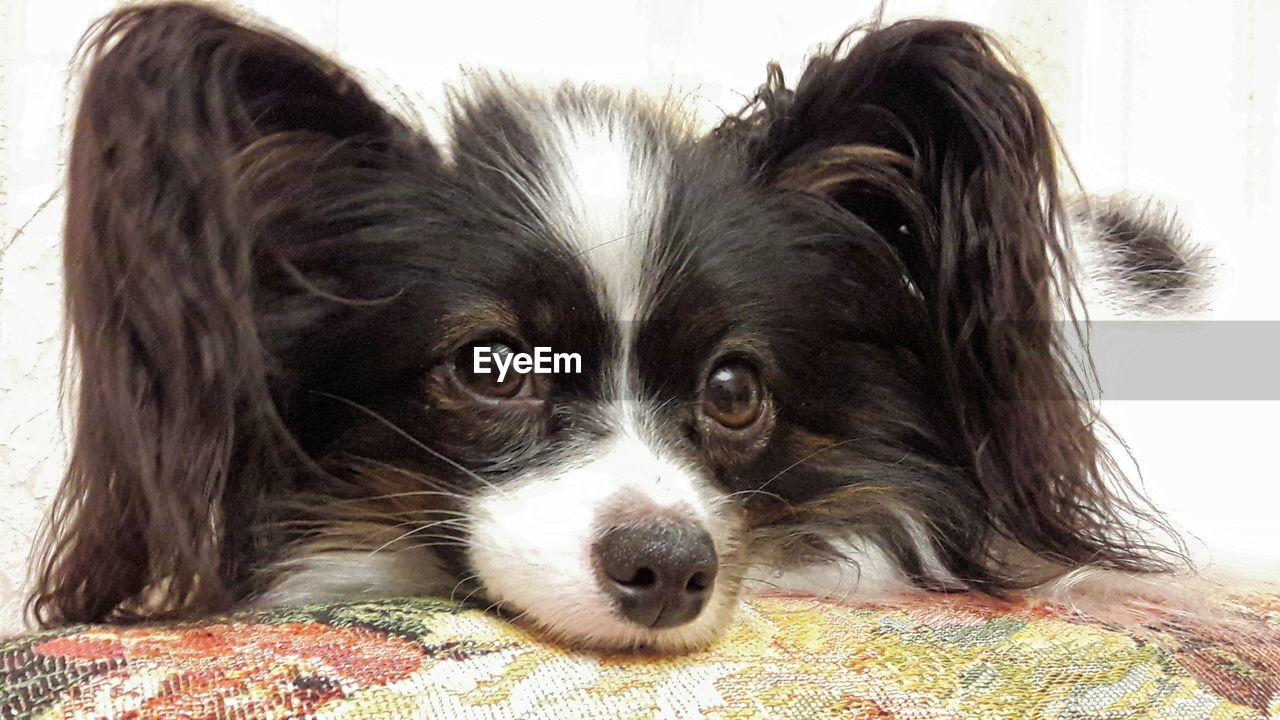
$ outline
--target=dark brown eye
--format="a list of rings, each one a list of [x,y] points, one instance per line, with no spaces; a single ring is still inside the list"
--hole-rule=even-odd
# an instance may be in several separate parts
[[[702,396],[702,410],[707,417],[724,427],[737,430],[750,426],[761,417],[764,395],[762,384],[757,373],[753,367],[741,361],[729,361],[714,368],[709,375]]]
[[[472,392],[483,396],[500,400],[518,397],[528,384],[529,374],[516,371],[514,361],[518,351],[502,341],[482,341],[466,345],[459,352],[455,360],[454,372],[459,382]]]

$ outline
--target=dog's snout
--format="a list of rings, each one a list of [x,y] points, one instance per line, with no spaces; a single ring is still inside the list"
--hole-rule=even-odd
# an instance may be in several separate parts
[[[711,537],[701,526],[688,522],[664,520],[638,524],[621,525],[607,529],[593,547],[601,575],[601,582],[606,592],[615,598],[623,615],[639,625],[652,628],[669,628],[691,621],[701,612],[711,594],[718,568],[718,557]]]

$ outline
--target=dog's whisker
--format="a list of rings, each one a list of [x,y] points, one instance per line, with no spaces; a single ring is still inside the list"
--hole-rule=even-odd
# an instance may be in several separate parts
[[[436,519],[423,518],[408,520],[383,526],[384,530],[392,530],[408,526],[420,526],[425,522],[430,522],[432,526],[440,526],[465,529],[469,524],[469,518],[463,517],[456,518]]]
[[[459,579],[450,592],[449,597],[450,601],[453,601],[457,592],[460,587],[469,582],[473,582],[479,580],[479,576],[475,573],[467,573]]]
[[[416,536],[427,539],[453,540],[452,536],[438,534],[426,533],[425,531],[439,526],[437,524],[431,523],[406,532],[391,540],[384,543],[367,554],[371,555],[375,555],[381,552],[390,546]]]
[[[361,404],[343,397],[322,391],[312,391],[314,394],[332,399],[364,413],[420,449],[500,494],[504,492],[501,488],[452,459],[435,450],[382,415],[371,409]]]
[[[366,465],[372,465],[397,475],[401,475],[430,488],[443,491],[449,491],[454,490],[448,484],[438,479],[383,461],[362,456],[351,456],[361,464]]]
[[[824,453],[839,447],[855,442],[866,440],[868,438],[862,437],[851,438],[830,444],[811,453],[796,461],[771,477],[756,489],[757,492],[761,491],[766,487],[787,473],[806,462]]]
[[[466,501],[471,499],[457,492],[433,491],[426,489],[417,489],[417,491],[391,492],[361,497],[351,497],[340,500],[325,500],[323,505],[310,512],[316,515],[334,514],[333,509],[343,509],[342,512],[348,512],[355,506],[368,505],[380,515],[448,515],[467,516],[466,511],[452,509],[452,507],[406,507],[406,509],[391,510],[378,507],[380,503],[391,500],[404,500],[404,498],[445,498],[449,500]]]
[[[483,590],[483,586],[477,583],[477,586],[468,593],[459,603],[459,604],[463,606],[467,605],[472,597]]]

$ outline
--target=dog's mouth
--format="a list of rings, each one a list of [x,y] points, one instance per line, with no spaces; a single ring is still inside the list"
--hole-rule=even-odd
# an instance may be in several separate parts
[[[486,600],[520,622],[537,628],[555,640],[576,647],[613,650],[644,648],[677,653],[704,647],[722,635],[731,622],[741,585],[745,517],[715,490],[669,467],[642,477],[661,478],[648,486],[634,474],[623,483],[621,469],[606,461],[522,481],[475,496],[466,512],[470,519],[465,560]]]
[[[684,541],[688,529],[668,526],[655,529],[624,526],[608,530],[595,545],[595,573],[587,586],[557,596],[547,587],[524,587],[479,570],[476,574],[488,602],[513,622],[531,626],[556,642],[584,649],[653,651],[667,653],[688,652],[706,647],[724,634],[732,621],[741,586],[741,575],[733,564],[722,568],[713,545],[696,539],[688,544],[672,545]],[[560,585],[555,578],[547,578],[547,585]]]

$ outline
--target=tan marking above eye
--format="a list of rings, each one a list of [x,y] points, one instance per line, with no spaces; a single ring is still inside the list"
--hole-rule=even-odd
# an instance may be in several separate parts
[[[745,429],[761,418],[764,402],[764,387],[755,368],[746,362],[731,360],[717,365],[708,375],[702,394],[702,412],[710,419],[727,428],[735,430]]]

